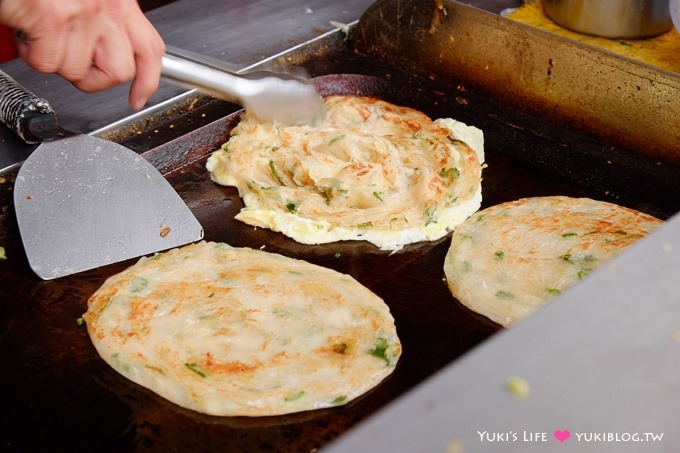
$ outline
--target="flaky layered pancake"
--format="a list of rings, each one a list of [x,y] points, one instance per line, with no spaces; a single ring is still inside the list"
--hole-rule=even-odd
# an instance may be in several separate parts
[[[662,221],[646,214],[614,204],[585,198],[573,198],[561,196],[548,196],[522,199],[493,206],[478,212],[463,223],[453,233],[450,248],[445,258],[444,269],[448,285],[453,296],[470,309],[504,326],[508,326],[528,316],[551,299],[584,278],[601,265],[661,225]]]
[[[279,231],[301,243],[316,244],[347,240],[366,240],[385,250],[396,250],[409,243],[440,239],[480,207],[481,199],[481,179],[483,156],[483,135],[480,130],[451,119],[432,120],[421,112],[372,98],[352,96],[332,96],[326,98],[327,114],[321,125],[288,127],[258,122],[246,113],[225,144],[208,159],[207,166],[213,180],[220,184],[237,187],[246,207],[235,217],[248,224]]]
[[[382,300],[351,277],[332,270],[272,253],[244,248],[233,248],[225,244],[202,242],[140,260],[137,264],[110,278],[91,297],[84,317],[93,344],[103,359],[122,375],[180,406],[210,415],[259,416],[283,414],[346,404],[377,385],[394,370],[401,353],[401,347],[391,314]]]

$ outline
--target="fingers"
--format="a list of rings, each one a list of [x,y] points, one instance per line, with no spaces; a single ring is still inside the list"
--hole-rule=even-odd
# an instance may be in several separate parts
[[[25,40],[19,44],[20,54],[29,66],[43,72],[57,72],[61,66],[65,53],[69,30],[71,29],[73,20],[80,15],[91,11],[91,0],[82,3],[74,0],[65,0],[59,3],[46,0],[3,0],[0,4],[0,16],[7,25],[25,33]]]
[[[161,73],[161,61],[165,48],[162,38],[143,14],[136,0],[109,0],[105,14],[109,31],[103,34],[95,50],[93,59],[95,63],[88,75],[74,85],[85,91],[96,91],[107,88],[119,83],[133,79],[129,96],[129,103],[135,109],[141,109],[158,87]]]
[[[24,36],[18,47],[20,55],[28,65],[42,72],[55,72],[71,82],[80,80],[88,73],[92,64],[92,57],[99,37],[102,18],[102,0],[62,0],[58,2],[47,0],[1,0],[0,5],[0,17],[14,28],[21,31]]]
[[[83,91],[92,92],[104,90],[126,81],[131,80],[135,73],[134,53],[130,42],[122,26],[106,17],[99,24],[99,36],[91,54],[91,58],[87,73],[81,79],[72,81],[75,86]]]
[[[91,57],[95,52],[100,24],[101,21],[97,21],[85,18],[79,16],[71,21],[70,29],[65,38],[65,42],[63,46],[63,56],[60,64],[56,72],[68,81],[77,82],[81,80],[90,72],[93,62]]]
[[[160,84],[161,62],[165,47],[162,39],[156,30],[143,14],[136,0],[110,0],[107,5],[110,9],[106,15],[111,32],[104,34],[95,50],[94,60],[95,64],[86,78],[75,85],[82,90],[91,91],[107,88],[121,82],[133,79],[129,96],[129,103],[135,109],[141,109]]]
[[[73,81],[73,85],[85,92],[95,92],[104,90],[129,80],[134,76],[135,70],[132,49],[127,40],[101,40],[96,47],[93,59],[93,63],[84,77],[77,81]]]
[[[67,40],[67,35],[64,30],[53,30],[45,29],[43,34],[27,36],[26,41],[19,43],[18,50],[20,55],[28,65],[41,72],[57,72],[61,66]]]
[[[161,70],[161,60],[164,49],[163,40],[142,12],[136,0],[0,0],[0,17],[6,25],[26,33],[29,42],[19,43],[19,52],[28,65],[40,71],[57,73],[83,91],[91,92],[106,89],[123,82],[133,80],[129,99],[131,106],[140,109],[158,87]]]
[[[160,81],[162,61],[162,56],[165,50],[165,46],[162,39],[156,30],[146,19],[140,10],[136,20],[131,21],[128,26],[128,31],[135,56],[136,74],[131,87],[129,97],[129,102],[132,107],[137,110],[142,108],[149,98],[157,89]]]

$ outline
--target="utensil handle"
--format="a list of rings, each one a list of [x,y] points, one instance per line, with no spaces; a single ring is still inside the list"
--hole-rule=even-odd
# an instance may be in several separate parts
[[[178,58],[184,60],[189,60],[204,66],[208,66],[223,72],[225,72],[236,75],[241,71],[242,67],[238,65],[215,58],[166,44],[166,55]]]
[[[240,103],[243,95],[244,85],[248,85],[248,81],[243,80],[238,76],[228,71],[187,58],[183,55],[174,54],[167,52],[162,58],[162,76],[167,80],[181,86],[196,89],[211,96],[231,102]]]
[[[5,72],[0,69],[0,120],[26,143],[37,143],[41,141],[40,137],[45,136],[45,131],[54,131],[58,129],[57,116],[48,101],[37,96],[23,87]]]

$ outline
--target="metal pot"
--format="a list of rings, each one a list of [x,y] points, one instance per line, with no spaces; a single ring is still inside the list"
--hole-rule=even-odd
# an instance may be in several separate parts
[[[543,8],[548,17],[560,25],[571,30],[582,33],[610,38],[637,38],[653,36],[668,31],[672,26],[669,8],[669,0],[543,0]]]
[[[680,0],[670,0],[669,6],[670,8],[670,15],[674,26],[676,30],[680,31]]]

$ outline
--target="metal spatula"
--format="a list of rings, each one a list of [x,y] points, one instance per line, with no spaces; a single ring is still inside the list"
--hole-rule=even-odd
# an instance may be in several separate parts
[[[325,109],[323,100],[311,80],[305,77],[293,74],[260,70],[243,73],[236,73],[224,63],[206,56],[168,46],[162,61],[163,74],[164,79],[184,87],[193,88],[212,96],[242,105],[250,113],[261,120],[289,125],[315,124],[323,118]]]
[[[203,238],[203,229],[181,198],[154,166],[133,151],[118,144],[91,136],[74,134],[59,128],[55,114],[48,102],[28,91],[0,70],[0,119],[28,143],[42,142],[25,161],[21,167],[14,186],[14,204],[20,232],[30,266],[39,277],[48,280],[190,243]]]

